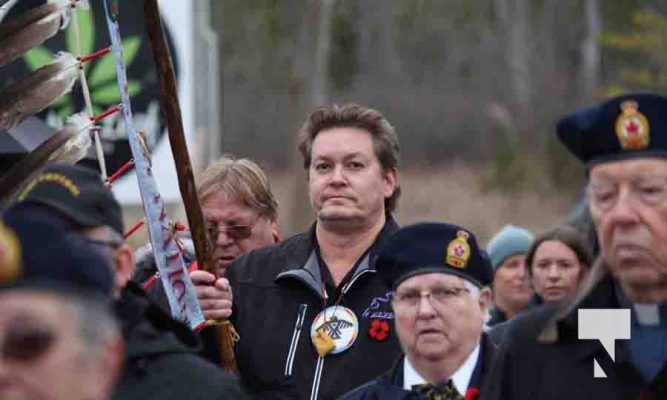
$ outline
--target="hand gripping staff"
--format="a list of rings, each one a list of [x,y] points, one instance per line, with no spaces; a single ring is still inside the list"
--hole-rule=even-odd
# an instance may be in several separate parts
[[[117,20],[118,4],[116,0],[103,0],[106,19],[112,46],[118,83],[122,101],[121,106],[129,143],[133,158],[150,239],[157,266],[169,303],[174,318],[184,322],[192,329],[197,329],[203,326],[205,322],[191,281],[182,259],[181,253],[172,233],[167,216],[165,207],[152,174],[151,161],[142,149],[141,141],[133,124],[132,113],[128,89],[126,73],[122,57],[121,38]]]
[[[194,183],[194,179],[184,134],[173,65],[165,37],[160,17],[157,0],[144,0],[144,12],[148,34],[156,65],[160,84],[160,104],[166,115],[170,143],[176,167],[181,195],[184,203],[198,262],[199,268],[218,276],[219,272],[214,269],[211,243],[207,236],[202,212]],[[236,371],[236,362],[234,352],[234,344],[238,339],[238,335],[229,321],[225,321],[217,325],[221,359],[220,363],[223,368],[231,372]],[[215,324],[215,321],[208,321],[209,324]]]

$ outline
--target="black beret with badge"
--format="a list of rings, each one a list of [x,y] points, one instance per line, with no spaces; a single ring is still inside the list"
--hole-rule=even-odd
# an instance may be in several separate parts
[[[635,93],[620,96],[610,99],[596,106],[580,110],[560,120],[557,125],[557,134],[562,143],[579,159],[589,166],[602,162],[619,160],[638,157],[652,157],[667,158],[667,98],[656,94],[644,93]]]
[[[402,282],[415,275],[435,272],[452,274],[463,278],[480,287],[490,285],[493,279],[493,270],[488,257],[484,251],[479,248],[476,238],[469,230],[453,224],[429,222],[423,222],[401,228],[389,238],[378,256],[375,266],[385,284],[394,289]]]

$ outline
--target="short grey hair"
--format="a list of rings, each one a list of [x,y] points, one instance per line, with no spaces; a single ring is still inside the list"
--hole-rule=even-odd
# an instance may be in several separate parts
[[[92,299],[84,296],[73,295],[67,297],[67,302],[80,329],[82,340],[87,349],[87,353],[93,356],[99,355],[102,350],[105,343],[110,339],[120,336],[120,329],[117,321],[111,310],[111,303],[95,298]]]
[[[467,279],[463,279],[464,284],[468,290],[471,296],[472,297],[477,298],[479,297],[481,292],[480,287],[479,287],[468,280]]]
[[[488,286],[480,287],[470,281],[466,279],[463,279],[464,284],[469,291],[469,295],[476,300],[480,297],[482,290],[486,289],[490,290]],[[490,312],[490,303],[483,318],[484,323],[485,327],[491,317]]]
[[[115,243],[121,244],[125,242],[123,235],[122,235],[110,226],[104,226],[106,231],[107,239],[109,241]]]

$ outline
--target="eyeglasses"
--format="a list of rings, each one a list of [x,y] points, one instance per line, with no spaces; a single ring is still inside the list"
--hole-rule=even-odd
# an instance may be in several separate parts
[[[20,363],[30,363],[36,361],[48,352],[56,341],[56,336],[54,332],[38,326],[29,326],[33,324],[25,321],[16,321],[7,331],[0,346],[0,353],[3,359],[13,362]]]
[[[84,241],[90,244],[102,247],[108,247],[114,250],[118,249],[121,245],[122,243],[116,241],[106,240],[96,239],[88,237],[82,237]]]
[[[461,293],[470,293],[469,289],[461,287],[442,287],[434,287],[423,291],[415,289],[414,290],[400,291],[396,292],[393,298],[393,302],[395,307],[406,309],[416,308],[420,304],[422,297],[427,297],[433,306],[440,306],[445,305],[461,295]]]
[[[214,244],[217,241],[219,234],[224,232],[230,239],[235,240],[241,240],[249,238],[252,234],[252,230],[258,221],[258,218],[255,222],[250,225],[233,225],[222,227],[220,227],[213,223],[209,222],[206,223],[206,227],[209,238]]]
[[[627,184],[623,184],[603,179],[593,180],[588,184],[587,191],[592,208],[601,211],[609,211],[617,204],[623,188],[627,186],[628,196],[644,205],[653,206],[667,202],[667,177],[647,175],[631,181]]]

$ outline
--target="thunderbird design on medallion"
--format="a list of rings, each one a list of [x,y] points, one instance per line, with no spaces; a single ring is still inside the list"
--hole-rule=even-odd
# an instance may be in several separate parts
[[[330,354],[337,354],[346,350],[352,346],[357,338],[359,326],[357,318],[353,311],[348,308],[339,305],[335,305],[327,308],[317,315],[311,327],[311,338],[316,348],[320,345],[323,337],[332,342],[331,349],[320,355]]]

